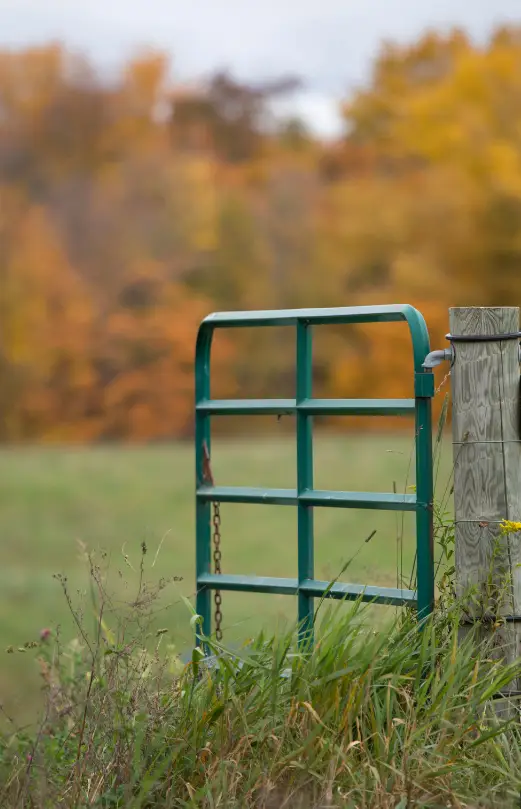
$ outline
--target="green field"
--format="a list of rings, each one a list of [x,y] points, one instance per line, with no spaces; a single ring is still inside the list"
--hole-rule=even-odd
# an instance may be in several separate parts
[[[74,628],[56,573],[66,574],[73,602],[87,604],[88,570],[78,541],[99,555],[105,551],[109,570],[108,588],[123,602],[132,600],[137,592],[142,543],[146,542],[145,578],[150,581],[172,576],[183,577],[182,582],[170,584],[163,593],[160,621],[181,650],[190,644],[189,615],[180,595],[194,595],[194,546],[193,449],[190,443],[148,448],[14,449],[0,451],[0,524],[1,548],[0,651],[3,656],[0,671],[1,702],[11,711],[24,716],[34,707],[39,685],[32,654],[4,654],[4,649],[37,638],[42,627],[61,625],[64,637],[73,637]],[[343,578],[356,582],[394,585],[400,575],[409,576],[414,553],[412,516],[337,509],[316,510],[316,576],[331,579],[353,554],[357,554]],[[315,445],[315,487],[351,490],[402,491],[414,482],[411,437],[374,435],[338,436],[318,435]],[[231,505],[222,507],[223,571],[234,573],[293,576],[297,575],[296,516],[294,508]],[[215,442],[213,450],[214,477],[221,485],[295,486],[295,446],[290,437],[282,436],[251,440]],[[295,599],[283,596],[224,594],[224,626],[227,643],[250,636],[262,626],[270,627],[295,618]],[[445,450],[438,479],[441,492],[449,478],[450,452]],[[363,542],[374,529],[376,533],[368,543]]]

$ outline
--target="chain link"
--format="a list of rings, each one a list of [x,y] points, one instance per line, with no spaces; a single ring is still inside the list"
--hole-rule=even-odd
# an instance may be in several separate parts
[[[222,572],[221,567],[221,550],[220,546],[221,542],[220,525],[221,525],[220,506],[219,502],[213,502],[213,539],[214,549],[213,553],[214,567],[214,573],[219,576]],[[221,607],[222,603],[221,590],[214,590],[214,596],[215,612],[214,616],[215,622],[215,634],[218,642],[222,641],[222,612]]]
[[[221,527],[220,504],[218,501],[213,501],[213,515],[212,519],[213,523],[213,543],[214,549],[213,554],[214,568],[214,572],[217,576],[221,574],[221,551],[220,547],[221,541],[220,525]],[[214,594],[215,616],[214,614],[215,626],[215,633],[217,641],[222,641],[222,612],[221,608],[222,602],[221,590],[215,590]],[[203,478],[208,485],[213,486],[214,482],[211,466],[210,454],[206,442],[203,442]]]
[[[435,397],[441,391],[445,384],[451,376],[451,370],[449,370],[442,380],[438,387],[436,388],[435,393]]]

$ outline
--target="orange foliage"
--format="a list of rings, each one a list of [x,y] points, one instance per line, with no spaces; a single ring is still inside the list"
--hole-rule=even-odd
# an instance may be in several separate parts
[[[88,63],[57,45],[0,53],[0,440],[162,440],[191,434],[193,418],[193,360],[197,323],[211,310],[410,302],[426,315],[434,347],[444,346],[448,305],[518,303],[521,288],[521,32],[504,27],[480,48],[459,31],[443,37],[431,32],[411,46],[385,46],[376,61],[370,82],[344,105],[346,136],[334,145],[315,141],[298,122],[288,121],[269,134],[261,126],[270,89],[245,86],[225,75],[214,76],[206,90],[179,90],[172,81],[168,57],[148,52],[128,63],[118,80],[108,84]],[[324,396],[400,396],[412,393],[412,362],[406,328],[374,326],[331,330],[317,339],[314,363],[317,394]],[[220,335],[215,345],[212,374],[222,395],[290,396],[294,389],[294,344],[288,337],[256,331],[237,341]]]

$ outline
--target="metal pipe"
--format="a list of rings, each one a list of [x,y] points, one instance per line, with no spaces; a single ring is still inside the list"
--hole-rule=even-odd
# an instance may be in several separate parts
[[[444,361],[448,361],[452,362],[454,358],[453,348],[450,347],[445,349],[437,350],[430,352],[426,357],[422,367],[428,369],[432,369],[438,366]]]

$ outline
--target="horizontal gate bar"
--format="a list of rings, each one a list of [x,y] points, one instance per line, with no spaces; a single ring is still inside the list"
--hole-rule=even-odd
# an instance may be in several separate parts
[[[289,578],[249,576],[226,574],[202,574],[197,579],[197,585],[207,587],[211,589],[220,589],[224,591],[267,593],[286,595],[295,595],[298,590],[298,580]]]
[[[409,495],[389,493],[357,492],[311,490],[302,492],[299,496],[299,500],[307,505],[311,505],[319,507],[344,507],[365,509],[415,511],[418,506],[415,495]]]
[[[317,415],[405,415],[415,413],[415,399],[313,399],[309,398],[297,403],[295,399],[212,400],[201,401],[195,406],[198,413],[217,415],[285,415],[301,412]]]
[[[300,502],[310,506],[325,507],[345,507],[349,508],[408,511],[413,511],[423,505],[417,503],[415,495],[385,493],[332,491],[324,490],[307,490],[298,494],[296,489],[255,488],[251,487],[218,487],[202,486],[197,489],[197,495],[198,499],[206,502],[213,501],[224,503],[249,503],[273,505],[296,505]]]
[[[202,323],[203,327],[218,328],[284,326],[295,325],[299,322],[314,325],[360,323],[374,323],[406,321],[419,333],[422,326],[426,333],[425,325],[420,320],[421,316],[411,305],[363,306],[301,309],[227,312],[218,312],[208,315]]]
[[[370,601],[379,604],[384,604],[400,606],[406,604],[415,604],[417,599],[416,592],[407,589],[390,588],[335,582],[327,596],[332,598],[353,600],[360,597],[362,601]],[[299,589],[307,595],[318,597],[322,597],[329,586],[329,582],[317,580],[309,580],[302,582]]]
[[[306,580],[299,585],[297,579],[272,577],[247,576],[228,574],[203,574],[198,577],[196,585],[224,591],[267,593],[286,595],[295,595],[299,591],[314,597],[321,597],[325,594],[330,598],[352,600],[359,598],[365,602],[400,606],[406,604],[414,605],[416,601],[416,592],[406,589],[389,588],[342,583],[337,582],[331,585],[328,581]]]
[[[215,415],[288,415],[296,412],[296,401],[293,399],[275,399],[257,400],[253,399],[251,400],[208,400],[201,402],[196,405],[196,411],[199,413]]]

